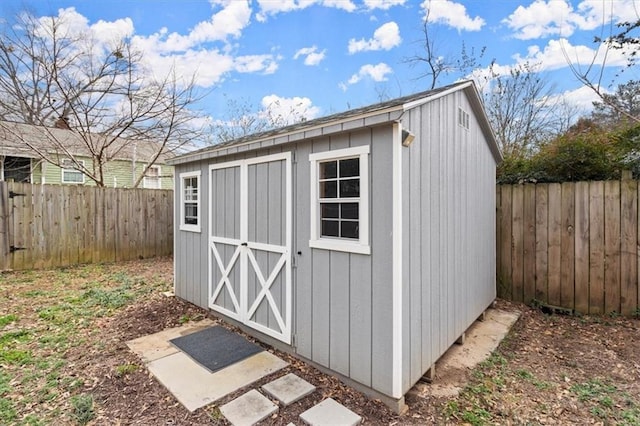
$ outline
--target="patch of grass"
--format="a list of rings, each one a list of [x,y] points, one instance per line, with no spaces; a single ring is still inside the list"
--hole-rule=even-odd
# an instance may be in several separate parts
[[[0,424],[10,424],[17,420],[17,415],[15,407],[12,401],[6,398],[0,396]]]
[[[130,302],[134,298],[134,294],[130,290],[130,285],[124,285],[114,289],[107,290],[98,288],[92,288],[84,292],[81,297],[86,301],[86,305],[91,306],[98,306],[109,309],[116,309],[124,306]]]
[[[599,399],[608,394],[616,392],[616,387],[605,383],[597,379],[594,379],[587,382],[575,384],[570,389],[578,398],[582,402],[595,399]]]
[[[525,369],[518,369],[515,373],[518,377],[530,383],[540,390],[545,390],[551,388],[552,386],[550,383],[538,380],[534,375],[534,374]]]
[[[31,340],[31,333],[27,330],[18,330],[14,331],[10,331],[0,335],[0,345],[6,345],[10,343],[17,342],[26,342]]]
[[[491,417],[491,414],[483,408],[476,408],[472,410],[466,410],[462,415],[461,419],[465,422],[475,426],[476,425],[483,425],[489,421]]]
[[[126,375],[134,372],[138,370],[138,366],[134,364],[121,364],[123,365],[118,365],[115,370],[116,377],[122,377]]]
[[[32,362],[32,355],[30,351],[19,350],[9,349],[0,349],[0,364],[5,363],[9,364],[22,366],[28,364]]]
[[[13,322],[17,321],[18,317],[16,315],[12,314],[7,314],[9,315],[0,316],[0,327],[3,327]]]
[[[95,415],[94,406],[94,400],[92,395],[88,394],[82,394],[71,397],[72,413],[72,417],[77,423],[81,425],[85,425],[94,419]]]

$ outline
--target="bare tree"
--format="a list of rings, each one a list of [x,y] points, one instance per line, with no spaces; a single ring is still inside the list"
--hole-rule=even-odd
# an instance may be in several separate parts
[[[469,51],[463,41],[460,54],[443,54],[440,47],[437,43],[437,39],[430,31],[431,24],[429,20],[430,10],[430,5],[426,9],[426,14],[422,24],[421,52],[405,59],[403,61],[413,67],[417,67],[421,69],[420,74],[415,79],[427,79],[429,91],[434,89],[442,76],[457,72],[464,76],[477,66],[484,55],[486,49],[484,46],[477,55],[474,48]]]
[[[614,16],[613,11],[616,2],[602,2],[604,9],[608,4],[612,12],[608,14],[603,13],[602,32],[593,38],[597,47],[593,56],[582,63],[577,58],[572,58],[570,53],[563,45],[563,54],[574,76],[586,87],[590,89],[599,97],[603,104],[612,110],[618,115],[632,122],[640,123],[640,116],[629,111],[624,105],[617,101],[616,97],[607,93],[607,88],[614,85],[614,81],[607,85],[605,81],[605,72],[609,64],[611,53],[615,51],[622,52],[626,58],[626,63],[620,67],[614,78],[617,78],[628,69],[633,69],[639,59],[640,45],[640,11],[635,10],[636,17],[634,21],[621,22],[615,25],[608,25],[604,20],[606,16]],[[605,36],[608,27],[609,34]]]
[[[306,112],[302,105],[292,105],[283,111],[282,106],[279,101],[275,101],[258,110],[246,99],[238,99],[230,98],[225,95],[226,101],[226,113],[222,120],[215,122],[212,126],[212,132],[215,136],[215,143],[222,143],[230,141],[254,134],[297,123],[307,121]]]
[[[562,99],[552,96],[553,88],[543,76],[536,71],[535,67],[528,64],[522,64],[510,70],[509,74],[499,75],[493,71],[493,65],[485,93],[485,104],[487,113],[503,153],[505,156],[522,155],[527,155],[534,151],[541,143],[562,130],[568,124],[562,114],[558,114],[558,107],[562,105]]]
[[[138,186],[149,168],[163,155],[172,152],[202,135],[195,125],[198,114],[191,109],[200,98],[195,85],[195,76],[185,78],[173,72],[157,79],[145,68],[141,52],[137,51],[127,37],[117,37],[110,43],[99,42],[89,33],[74,32],[62,16],[38,17],[28,12],[22,12],[12,21],[5,22],[0,39],[0,118],[4,121],[3,130],[20,140],[42,160],[58,166],[68,162],[99,186],[105,186],[105,166],[131,145],[143,142],[154,150],[145,161],[145,166],[133,184]],[[24,123],[42,127],[45,141],[36,141],[27,137],[7,122]],[[50,130],[55,123],[74,135],[70,137],[63,132]],[[80,157],[91,157],[91,162],[85,163]]]

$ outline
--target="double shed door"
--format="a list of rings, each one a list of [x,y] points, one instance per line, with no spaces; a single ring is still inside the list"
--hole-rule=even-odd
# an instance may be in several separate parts
[[[291,184],[291,152],[218,164],[210,165],[209,225],[209,307],[280,341],[291,344],[292,313],[291,274],[291,231],[292,227]]]

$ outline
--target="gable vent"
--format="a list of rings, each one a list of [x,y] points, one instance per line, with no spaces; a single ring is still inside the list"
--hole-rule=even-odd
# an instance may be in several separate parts
[[[462,127],[468,130],[469,128],[469,122],[470,118],[469,117],[469,113],[465,111],[462,108],[458,108],[458,124]]]

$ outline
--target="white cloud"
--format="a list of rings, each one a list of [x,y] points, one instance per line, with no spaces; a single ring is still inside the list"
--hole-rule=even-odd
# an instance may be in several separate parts
[[[363,51],[369,51],[388,50],[399,45],[403,39],[400,36],[398,25],[392,21],[382,25],[377,29],[375,31],[372,38],[368,40],[363,39],[359,40],[352,39],[349,41],[348,48],[349,53],[351,54]]]
[[[319,52],[317,46],[308,47],[299,49],[294,55],[294,59],[298,59],[299,57],[304,56],[304,64],[308,66],[315,66],[320,64],[325,57],[326,49]]]
[[[576,89],[563,92],[553,96],[550,100],[552,105],[553,103],[563,101],[569,105],[574,106],[582,112],[586,114],[592,110],[594,101],[600,101],[600,99],[596,93],[591,89],[585,86],[582,86]]]
[[[222,6],[222,9],[212,15],[210,20],[200,22],[186,35],[175,33],[168,34],[165,27],[160,32],[150,36],[156,40],[158,49],[165,52],[179,52],[188,50],[204,43],[219,41],[224,41],[231,37],[239,38],[243,29],[247,27],[250,23],[251,11],[248,1],[244,0],[227,0],[218,2],[212,2],[212,6]]]
[[[536,0],[528,6],[518,6],[514,12],[501,22],[514,31],[514,37],[518,39],[527,40],[553,36],[570,37],[576,30],[591,31],[610,22],[617,23],[627,21],[634,21],[638,19],[638,9],[633,0],[586,0],[579,3],[575,10],[568,0]]]
[[[478,16],[471,18],[467,13],[466,7],[462,4],[449,0],[426,0],[420,5],[425,13],[424,19],[428,18],[429,22],[445,24],[454,28],[459,31],[463,30],[468,31],[479,31],[485,25],[485,20]]]
[[[393,73],[393,71],[386,63],[380,63],[376,65],[369,64],[363,65],[357,73],[352,75],[349,80],[345,83],[340,83],[339,85],[342,90],[346,90],[347,86],[355,84],[359,82],[365,78],[369,78],[376,82],[381,82],[387,80],[387,75]]]
[[[404,5],[407,0],[364,0],[364,4],[367,9],[372,10],[376,9],[387,10],[395,6]]]
[[[278,66],[277,57],[271,54],[266,54],[262,55],[252,55],[242,56],[235,58],[235,70],[242,73],[252,73],[261,72],[265,74],[272,74],[277,70]]]
[[[278,125],[284,125],[293,124],[303,120],[310,120],[319,116],[321,111],[319,107],[313,105],[312,101],[306,97],[294,97],[290,98],[282,97],[272,94],[262,98],[261,104],[263,109],[259,114],[263,116],[267,114],[278,122]]]
[[[257,0],[260,9],[255,18],[260,22],[265,22],[269,16],[273,16],[279,13],[285,13],[304,9],[313,5],[317,5],[340,9],[351,13],[357,9],[355,4],[350,0]]]

